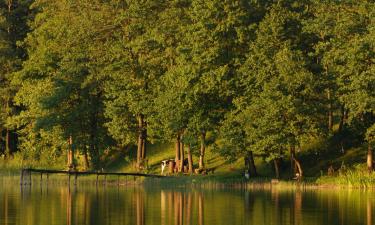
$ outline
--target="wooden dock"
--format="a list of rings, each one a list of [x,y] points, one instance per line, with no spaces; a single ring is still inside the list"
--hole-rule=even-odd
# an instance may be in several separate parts
[[[125,173],[119,172],[121,173],[111,172],[106,172],[84,171],[71,171],[57,170],[39,169],[35,169],[29,168],[27,169],[23,169],[21,170],[20,181],[20,185],[31,185],[32,181],[31,177],[32,173],[39,174],[40,174],[40,178],[42,181],[44,173],[47,177],[47,181],[50,174],[66,174],[68,177],[68,182],[70,185],[71,176],[75,177],[74,178],[74,183],[76,186],[77,182],[78,176],[91,175],[96,175],[96,184],[98,184],[100,176],[104,176],[106,182],[106,177],[109,176],[118,176],[117,183],[119,186],[119,177],[128,177],[126,176],[135,177],[140,177],[161,178],[167,178],[168,176],[157,175],[153,174],[135,173]]]

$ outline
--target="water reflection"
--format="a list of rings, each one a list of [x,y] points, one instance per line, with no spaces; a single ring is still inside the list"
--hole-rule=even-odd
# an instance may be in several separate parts
[[[367,225],[371,225],[373,224],[372,221],[372,210],[373,212],[372,206],[372,202],[368,197],[367,200],[367,206],[366,204],[367,208],[366,206],[367,212],[366,211],[367,221]]]
[[[203,217],[204,218],[203,210],[204,212],[203,203],[203,194],[200,192],[173,192],[169,191],[161,190],[160,194],[161,196],[160,203],[160,211],[161,225],[169,225],[171,224],[176,225],[193,224],[204,225]],[[197,203],[198,207],[194,207],[195,202]],[[197,212],[194,212],[194,209],[197,209]],[[197,214],[197,218],[193,216]]]
[[[201,225],[254,224],[259,225],[286,224],[290,225],[347,224],[373,224],[374,198],[373,192],[356,191],[324,191],[282,191],[275,189],[267,191],[203,190],[184,189],[174,190],[135,187],[129,188],[117,188],[103,187],[95,188],[87,187],[69,188],[65,186],[59,186],[41,187],[37,185],[20,189],[15,186],[4,185],[0,190],[0,224],[18,224],[22,225],[49,224],[62,224],[66,225],[81,224],[115,224],[138,225]]]
[[[136,213],[136,224],[139,225],[145,225],[145,209],[144,200],[144,196],[143,192],[137,191],[139,192],[135,192],[135,197],[136,203],[135,201]]]

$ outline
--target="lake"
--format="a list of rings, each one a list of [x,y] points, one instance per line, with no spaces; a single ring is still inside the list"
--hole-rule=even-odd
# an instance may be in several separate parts
[[[102,186],[88,185],[84,186],[50,185],[36,185],[22,187],[15,182],[2,182],[0,188],[0,224],[35,225],[69,225],[78,224],[103,225],[107,224],[142,225],[238,225],[246,224],[263,225],[281,224],[326,225],[346,224],[351,225],[375,224],[374,212],[375,206],[374,192],[357,190],[310,190],[306,191],[273,189],[269,190],[246,191],[226,189],[214,190],[205,190],[189,188],[162,189],[156,185],[144,187],[137,186],[131,187]]]

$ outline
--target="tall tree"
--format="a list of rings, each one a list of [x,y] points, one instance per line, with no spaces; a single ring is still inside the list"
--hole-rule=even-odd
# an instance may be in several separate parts
[[[12,79],[13,73],[20,69],[22,61],[25,57],[25,51],[17,45],[17,42],[22,41],[29,29],[26,21],[31,17],[32,11],[28,10],[32,0],[8,0],[0,2],[0,83],[0,138],[4,135],[5,141],[4,152],[6,157],[10,156],[11,152],[16,150],[17,136],[15,128],[10,122],[10,118],[16,113],[17,109],[14,105],[13,99],[18,88],[12,84]]]
[[[156,82],[163,72],[163,64],[160,60],[162,57],[162,47],[154,34],[157,27],[158,15],[163,9],[163,1],[159,0],[154,0],[150,1],[128,1],[125,8],[119,11],[114,21],[119,21],[118,29],[114,30],[114,37],[109,45],[107,57],[111,60],[105,68],[108,79],[106,87],[107,102],[106,100],[106,115],[111,120],[106,124],[110,132],[121,144],[137,144],[137,167],[140,168],[146,159],[146,150],[149,121],[151,121],[153,100],[156,89]]]
[[[315,53],[318,57],[318,65],[323,73],[332,75],[327,87],[334,91],[336,102],[340,103],[342,109],[340,122],[341,130],[347,116],[352,125],[357,121],[361,121],[362,127],[357,132],[365,134],[367,129],[368,149],[368,167],[371,172],[372,168],[371,127],[374,121],[374,94],[373,90],[374,82],[373,70],[374,64],[373,60],[374,56],[374,37],[373,30],[374,22],[373,18],[374,12],[373,1],[351,1],[337,2],[334,1],[330,2],[314,2],[312,9],[313,15],[310,19],[306,20],[306,30],[316,35],[318,41],[314,45]]]
[[[189,119],[188,127],[197,132],[201,143],[199,165],[200,168],[204,169],[204,159],[207,142],[206,137],[208,132],[214,131],[217,126],[224,115],[224,111],[230,106],[232,94],[236,91],[233,87],[232,78],[236,76],[236,71],[240,64],[244,60],[247,43],[252,37],[255,22],[259,19],[258,4],[246,1],[221,1],[213,0],[209,1],[193,0],[189,12],[190,24],[184,28],[184,33],[187,34],[181,44],[179,72],[178,76],[184,76],[187,84],[185,92],[191,103],[189,103],[192,113]]]
[[[93,168],[100,168],[100,153],[110,145],[111,141],[103,127],[104,122],[103,93],[103,83],[99,75],[100,65],[97,60],[101,49],[98,48],[106,38],[106,33],[112,13],[109,6],[96,2],[78,1],[74,2],[64,1],[39,1],[33,5],[39,12],[34,20],[33,29],[24,43],[28,50],[28,58],[17,78],[21,87],[17,95],[18,104],[26,108],[17,119],[24,128],[22,132],[36,133],[57,131],[47,143],[58,148],[65,148],[69,139],[73,140],[74,146],[77,150],[81,150],[85,156],[86,167],[89,167],[89,153]],[[46,146],[37,145],[42,151]],[[25,136],[25,142],[32,141]],[[102,6],[97,8],[98,3]]]
[[[279,177],[279,159],[288,147],[300,145],[302,137],[315,134],[317,125],[318,103],[314,101],[317,84],[313,74],[307,69],[307,60],[302,51],[301,18],[300,19],[301,4],[291,4],[279,2],[273,5],[258,27],[256,40],[250,46],[248,57],[241,70],[243,75],[241,87],[245,87],[242,96],[238,96],[235,100],[237,110],[234,120],[243,127],[241,132],[246,138],[247,147],[256,154],[262,155],[268,159],[274,161],[276,176]],[[300,166],[299,174],[302,175],[302,170]],[[292,157],[294,161],[297,159]]]

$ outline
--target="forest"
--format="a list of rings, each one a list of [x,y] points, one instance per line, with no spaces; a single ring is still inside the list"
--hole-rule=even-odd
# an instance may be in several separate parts
[[[66,165],[67,154],[71,151],[81,156],[85,169],[96,170],[104,167],[109,157],[119,153],[132,155],[136,169],[142,170],[147,166],[148,148],[156,143],[173,143],[176,168],[181,172],[205,172],[205,156],[208,150],[214,152],[229,162],[244,158],[249,176],[257,176],[254,158],[259,158],[274,166],[276,177],[280,176],[280,164],[288,160],[295,172],[302,176],[305,162],[299,155],[308,150],[308,144],[318,139],[331,143],[338,149],[348,149],[358,145],[364,153],[363,164],[370,173],[373,169],[373,150],[375,143],[375,0],[0,0],[0,152],[2,161],[16,161],[21,165]],[[184,161],[188,162],[184,169]]]

